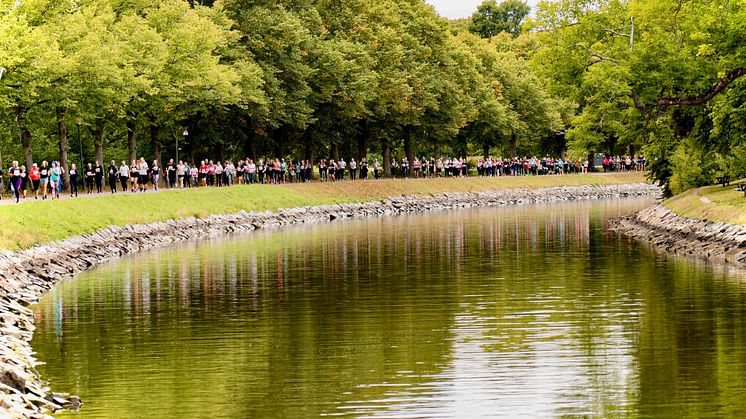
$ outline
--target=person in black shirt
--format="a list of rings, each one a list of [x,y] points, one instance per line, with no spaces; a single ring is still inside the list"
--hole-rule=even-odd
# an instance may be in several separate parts
[[[159,185],[159,180],[161,169],[158,163],[158,160],[154,160],[150,172],[150,177],[152,182],[154,186],[154,189],[157,193]]]
[[[77,197],[78,195],[78,170],[76,164],[73,163],[72,165],[69,173],[70,177],[70,183],[71,187],[70,191],[71,193],[71,197],[73,196]]]
[[[167,168],[167,174],[166,178],[167,182],[167,186],[170,188],[176,188],[177,166],[172,158],[170,159]]]
[[[361,163],[360,174],[360,179],[363,180],[367,180],[368,178],[368,166],[367,159],[363,159]]]
[[[25,199],[26,197],[28,186],[29,181],[29,177],[25,165],[21,165],[21,184],[22,198]]]
[[[101,165],[98,161],[95,161],[96,165],[94,169],[94,173],[97,192],[98,194],[102,193],[102,188],[104,171],[102,166]]]
[[[107,170],[109,184],[112,195],[117,192],[117,180],[118,170],[114,160],[112,160]]]
[[[88,195],[89,194],[93,192],[93,190],[95,179],[95,172],[93,168],[91,163],[88,163],[87,167],[85,171],[85,178],[87,190]]]
[[[43,161],[40,170],[40,187],[42,191],[42,199],[45,200],[47,199],[48,187],[49,177],[50,173],[47,161]]]
[[[21,178],[21,170],[19,166],[17,161],[13,161],[11,166],[8,171],[10,178],[10,187],[13,194],[16,203],[18,203],[20,199],[20,188],[22,179]]]
[[[265,170],[265,165],[263,160],[260,160],[258,166],[257,165],[258,180],[260,184],[264,184]]]

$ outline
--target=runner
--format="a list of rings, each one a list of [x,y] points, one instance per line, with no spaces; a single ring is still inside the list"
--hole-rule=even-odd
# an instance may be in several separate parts
[[[21,173],[21,169],[18,164],[18,161],[13,161],[12,166],[8,169],[8,173],[10,177],[10,188],[13,194],[16,203],[19,203],[20,199]]]
[[[73,163],[70,170],[70,187],[71,187],[70,191],[71,197],[75,196],[76,198],[78,195],[78,174],[79,176],[78,170],[76,164]]]
[[[134,193],[138,190],[139,171],[137,162],[132,159],[129,167],[130,179],[131,188],[131,192]]]
[[[91,194],[93,191],[95,180],[95,170],[90,162],[89,162],[85,171],[85,177],[87,194]]]
[[[158,164],[158,160],[154,160],[153,165],[151,169],[151,178],[154,188],[154,189],[157,193],[159,186],[159,181],[161,169],[159,165]]]
[[[25,164],[24,166],[23,164],[21,167],[21,184],[22,198],[26,200],[27,188],[28,190],[29,179]]]
[[[108,177],[108,181],[111,193],[114,194],[117,192],[117,179],[119,174],[114,160],[112,160],[107,170]]]
[[[119,168],[118,174],[122,192],[126,192],[127,190],[128,180],[130,175],[129,171],[129,167],[123,159]]]
[[[103,186],[103,182],[104,170],[99,161],[95,161],[96,166],[94,168],[94,174],[97,193],[101,194],[102,192]]]
[[[42,199],[45,200],[47,199],[48,186],[49,176],[49,169],[47,161],[43,161],[40,170],[40,187],[42,191]]]
[[[141,157],[139,162],[138,169],[138,184],[140,192],[147,192],[147,186],[149,175],[149,169],[148,165],[143,157]]]
[[[34,162],[29,172],[29,179],[31,180],[32,188],[34,194],[34,198],[38,200],[38,192],[40,185],[40,171],[37,164]]]
[[[56,161],[53,161],[51,166],[50,173],[50,187],[52,195],[52,199],[59,198],[59,187],[61,175],[61,171]]]

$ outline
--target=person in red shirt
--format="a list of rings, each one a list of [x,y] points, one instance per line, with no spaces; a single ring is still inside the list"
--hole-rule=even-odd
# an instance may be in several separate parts
[[[208,167],[205,163],[205,161],[201,161],[201,163],[199,167],[199,178],[200,182],[199,183],[203,186],[207,186]]]
[[[215,186],[216,172],[216,166],[213,162],[212,159],[207,166],[207,185],[210,186]]]
[[[40,171],[36,163],[34,163],[29,171],[29,178],[31,181],[35,199],[38,199],[38,192],[40,184],[40,178],[41,176]]]

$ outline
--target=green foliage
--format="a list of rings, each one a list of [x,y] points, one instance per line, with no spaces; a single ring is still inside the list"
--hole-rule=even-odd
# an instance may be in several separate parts
[[[539,42],[531,57],[532,67],[546,76],[546,87],[549,92],[576,103],[577,114],[569,120],[568,139],[571,149],[619,154],[642,150],[655,160],[651,167],[656,180],[675,191],[711,181],[709,165],[693,165],[684,158],[728,162],[744,141],[743,94],[744,81],[738,78],[745,74],[744,23],[746,16],[746,3],[723,0],[703,1],[563,0],[555,2],[543,2],[527,26],[536,31]],[[695,148],[697,155],[684,156],[685,144]]]
[[[671,157],[671,165],[672,175],[670,179],[669,187],[672,193],[677,194],[692,188],[699,187],[711,184],[715,177],[716,172],[720,171],[722,162],[714,153],[704,151],[700,145],[695,141],[691,139],[686,139],[680,143],[674,152]]]
[[[467,32],[468,22],[452,26],[421,0],[300,0],[229,0],[200,2],[180,0],[138,0],[22,1],[0,0],[4,13],[0,17],[0,67],[7,69],[0,80],[0,152],[19,160],[57,159],[67,154],[70,161],[128,159],[131,154],[164,160],[175,155],[175,138],[181,139],[182,156],[190,160],[273,156],[315,159],[340,154],[344,157],[364,157],[368,152],[380,155],[464,154],[471,147],[506,154],[511,150],[531,155],[569,119],[570,103],[551,92],[529,58],[539,46],[529,37],[514,39],[529,9],[523,2],[509,1],[492,7],[493,36],[486,40]]]
[[[513,37],[517,37],[521,32],[521,25],[530,12],[530,8],[524,1],[516,0],[505,0],[497,4],[495,0],[485,0],[478,8],[472,16],[469,30],[483,38],[491,38],[503,32],[510,33]]]

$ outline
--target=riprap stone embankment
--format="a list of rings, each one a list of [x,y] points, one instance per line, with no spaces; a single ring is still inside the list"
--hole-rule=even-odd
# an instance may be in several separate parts
[[[661,204],[658,204],[628,216],[615,220],[612,224],[612,229],[649,244],[658,249],[672,254],[692,257],[709,261],[732,264],[742,267],[746,266],[746,226],[682,217]]]

